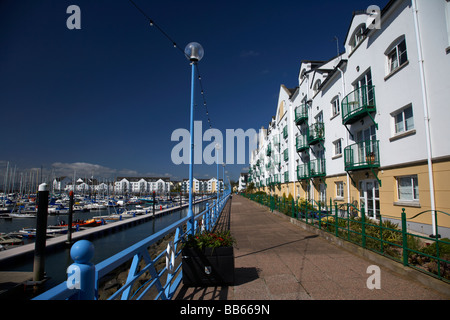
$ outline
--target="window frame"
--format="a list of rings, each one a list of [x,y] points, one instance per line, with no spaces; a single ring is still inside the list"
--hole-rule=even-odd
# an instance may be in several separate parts
[[[336,139],[338,140],[333,141],[333,150],[334,154],[333,157],[343,156],[342,155],[342,138]],[[339,146],[340,151],[338,154],[337,150],[338,152],[337,148]]]
[[[365,23],[361,23],[363,24],[358,25],[355,29],[351,36],[351,38],[349,41],[349,45],[351,49],[351,52],[349,53],[353,53],[359,46],[362,43],[366,37],[365,33],[366,29],[367,28]]]
[[[397,198],[399,202],[410,203],[418,203],[420,199],[419,185],[418,176],[416,175],[407,175],[403,176],[400,176],[396,177],[397,188]],[[406,199],[401,197],[400,188],[400,180],[403,179],[409,179],[411,183],[410,189],[412,197],[411,199]]]
[[[340,113],[340,100],[338,95],[331,100],[331,112],[332,116],[331,118],[337,117]]]
[[[408,55],[408,48],[406,43],[406,39],[405,35],[401,35],[401,36],[394,40],[385,52],[386,60],[386,78],[389,78],[389,76],[394,74],[400,70],[404,67],[409,64]],[[395,56],[397,62],[397,66],[393,67],[393,56]],[[404,51],[400,52],[400,46],[404,45]]]
[[[343,181],[338,181],[336,182],[335,183],[335,195],[336,199],[344,199],[344,186]]]
[[[413,132],[414,132],[415,128],[414,117],[414,112],[412,104],[410,104],[397,111],[391,114],[393,123],[393,137],[406,134]],[[412,126],[411,128],[411,124],[407,129],[408,123],[406,116],[406,111],[409,111],[407,110],[411,110],[411,117],[407,118],[412,120]],[[399,128],[398,123],[401,121],[398,121],[398,116],[401,115],[402,130],[399,130]]]

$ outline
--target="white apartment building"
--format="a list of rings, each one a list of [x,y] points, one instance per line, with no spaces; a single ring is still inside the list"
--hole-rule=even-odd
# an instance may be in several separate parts
[[[193,192],[196,193],[216,193],[217,191],[217,180],[216,178],[206,179],[199,179],[193,178]],[[189,179],[183,179],[181,187],[182,192],[189,192],[190,183]],[[219,190],[223,190],[224,187],[223,180],[219,179]]]
[[[381,214],[399,219],[403,208],[409,218],[419,215],[411,224],[420,232],[433,234],[434,209],[450,213],[450,128],[447,123],[450,113],[450,2],[446,0],[392,0],[382,9],[378,27],[370,24],[365,10],[353,13],[345,42],[345,52],[327,61],[303,60],[300,65],[298,83],[293,90],[281,85],[276,113],[266,130],[261,130],[258,149],[253,151],[250,163],[250,178],[257,188],[268,193],[308,199],[329,203],[352,203],[366,212],[371,217],[377,219]],[[450,215],[438,215],[438,226],[450,227]]]
[[[114,189],[115,193],[152,193],[154,190],[156,194],[160,194],[169,193],[171,189],[170,179],[165,177],[118,177],[114,184]]]

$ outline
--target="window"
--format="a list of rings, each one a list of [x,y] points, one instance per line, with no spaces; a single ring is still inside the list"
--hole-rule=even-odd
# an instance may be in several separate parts
[[[404,38],[402,38],[402,40],[395,45],[388,53],[387,55],[388,61],[388,73],[392,73],[393,72],[404,64],[408,61],[407,54],[406,46],[406,42]]]
[[[319,201],[324,204],[326,204],[326,187],[324,183],[321,183],[319,187]]]
[[[321,81],[320,79],[318,80],[314,83],[313,89],[314,93],[317,93],[318,92],[321,85]]]
[[[332,108],[332,115],[333,117],[339,114],[340,112],[340,107],[339,100],[336,96],[336,98],[332,100],[331,104]]]
[[[361,43],[364,38],[364,33],[366,28],[365,24],[361,24],[363,25],[358,26],[352,36],[349,43],[352,51]]]
[[[333,142],[334,148],[334,156],[337,156],[342,154],[342,139],[339,139]]]
[[[394,115],[395,130],[395,134],[397,134],[408,131],[414,129],[414,123],[412,106],[409,106],[398,113]]]
[[[417,175],[412,175],[414,176],[399,177],[397,178],[398,192],[398,199],[402,201],[418,201],[419,199],[418,180]]]
[[[344,196],[344,191],[343,182],[341,181],[335,183],[336,187],[336,198],[343,198]]]
[[[353,83],[354,90],[358,90],[357,95],[359,95],[362,104],[373,106],[375,105],[375,99],[374,88],[371,75],[371,71],[370,69],[366,72],[357,80]]]

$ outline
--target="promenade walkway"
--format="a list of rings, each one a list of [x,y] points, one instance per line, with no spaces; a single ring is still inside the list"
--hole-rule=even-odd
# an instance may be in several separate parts
[[[368,267],[375,263],[342,248],[313,233],[291,224],[289,220],[271,213],[268,209],[240,196],[233,195],[232,202],[226,208],[220,224],[221,228],[229,228],[237,241],[235,248],[235,285],[226,287],[189,288],[182,286],[175,296],[176,299],[189,300],[413,300],[450,300],[450,298],[405,276],[396,273],[381,265],[381,289],[367,289]]]

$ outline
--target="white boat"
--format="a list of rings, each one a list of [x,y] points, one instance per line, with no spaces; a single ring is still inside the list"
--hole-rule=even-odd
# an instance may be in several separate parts
[[[48,207],[48,213],[51,214],[68,214],[69,212],[69,208],[64,206],[60,204],[54,206]]]
[[[48,237],[52,237],[63,234],[67,233],[67,228],[52,228],[50,227],[46,229],[46,236]],[[25,238],[35,238],[36,236],[36,229],[34,228],[24,228],[20,230],[19,230],[18,234]]]
[[[10,213],[9,216],[13,218],[35,218],[36,216],[36,214],[34,213]]]

